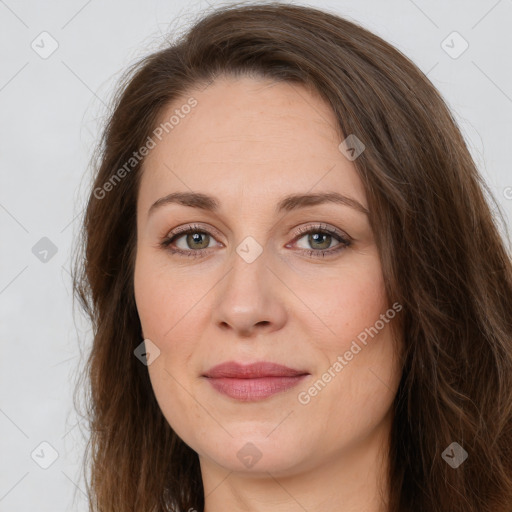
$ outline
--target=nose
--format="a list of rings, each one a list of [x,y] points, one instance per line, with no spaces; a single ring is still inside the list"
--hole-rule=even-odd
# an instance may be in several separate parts
[[[284,304],[285,288],[282,283],[268,266],[263,252],[255,261],[248,263],[236,253],[234,253],[232,267],[216,289],[216,295],[213,310],[213,321],[218,328],[224,331],[231,331],[239,337],[250,337],[264,332],[269,333],[282,328],[286,322],[287,312]]]

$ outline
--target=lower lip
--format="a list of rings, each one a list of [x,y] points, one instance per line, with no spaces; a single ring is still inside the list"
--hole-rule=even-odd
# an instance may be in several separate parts
[[[207,378],[214,389],[223,394],[235,399],[242,401],[252,401],[264,399],[281,392],[291,389],[302,381],[307,375],[301,375],[294,377],[271,377],[242,379],[240,378]]]

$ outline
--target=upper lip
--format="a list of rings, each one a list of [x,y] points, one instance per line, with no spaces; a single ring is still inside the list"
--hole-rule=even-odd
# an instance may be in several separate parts
[[[278,364],[266,361],[249,364],[243,364],[232,361],[228,361],[215,366],[209,369],[203,376],[213,378],[243,378],[247,379],[252,378],[275,377],[291,377],[308,374],[308,371],[294,369]]]

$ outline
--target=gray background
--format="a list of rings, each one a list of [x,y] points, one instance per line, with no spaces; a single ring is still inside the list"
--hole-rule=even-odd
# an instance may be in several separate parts
[[[73,409],[72,397],[77,367],[81,360],[78,340],[87,348],[90,342],[90,328],[78,312],[73,316],[70,278],[71,248],[79,226],[90,174],[87,168],[117,78],[130,63],[163,44],[162,36],[174,27],[182,31],[200,10],[208,8],[208,2],[91,0],[53,1],[48,2],[0,0],[0,113],[0,161],[1,165],[0,222],[2,239],[0,255],[0,449],[0,511],[87,511],[81,467],[86,431]],[[310,1],[309,5],[328,8],[362,24],[400,49],[427,74],[450,105],[481,171],[503,209],[510,227],[512,219],[512,175],[510,168],[512,101],[511,35],[512,0],[402,1],[353,0],[349,1]],[[459,56],[465,42],[451,32],[456,31],[470,46]],[[59,455],[53,462],[52,449],[41,442],[49,443]],[[39,241],[46,236],[57,250],[53,255],[47,240]],[[50,56],[45,55],[56,43],[58,47]]]

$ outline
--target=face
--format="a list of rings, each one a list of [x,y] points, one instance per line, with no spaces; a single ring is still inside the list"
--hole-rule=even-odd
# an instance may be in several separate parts
[[[334,115],[326,103],[302,86],[244,77],[219,79],[204,89],[175,102],[161,117],[166,121],[179,109],[179,120],[150,152],[145,161],[137,205],[137,247],[134,280],[136,302],[144,337],[156,356],[147,368],[161,411],[180,438],[199,454],[202,466],[211,464],[233,471],[290,474],[347,456],[384,439],[391,420],[391,408],[401,375],[389,326],[400,309],[387,302],[379,256],[367,214],[365,191],[352,162],[340,150]],[[203,195],[199,196],[168,196],[177,193]]]

